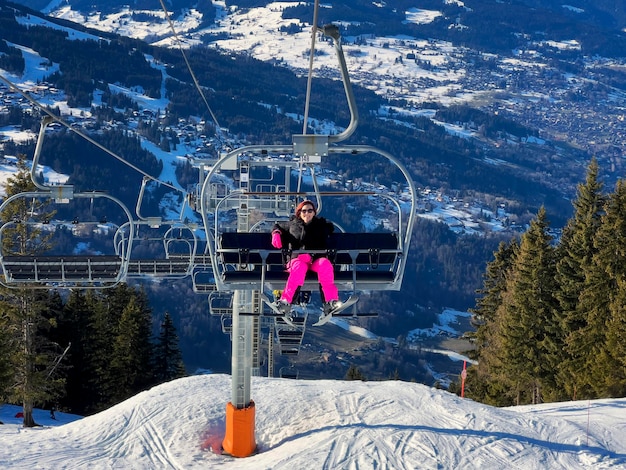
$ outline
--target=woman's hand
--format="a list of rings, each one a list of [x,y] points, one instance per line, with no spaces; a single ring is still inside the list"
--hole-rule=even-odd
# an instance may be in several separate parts
[[[277,249],[281,249],[282,247],[281,233],[277,230],[276,230],[272,232],[272,236],[271,243],[273,247]]]

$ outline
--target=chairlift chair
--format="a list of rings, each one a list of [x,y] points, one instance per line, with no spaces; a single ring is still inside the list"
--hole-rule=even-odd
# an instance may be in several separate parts
[[[279,372],[279,376],[282,378],[291,379],[298,379],[299,375],[299,371],[298,370],[295,366],[285,366],[280,368]]]
[[[351,116],[349,125],[337,135],[307,135],[309,89],[305,106],[303,134],[293,136],[291,144],[265,145],[252,145],[229,151],[211,164],[204,177],[194,204],[199,205],[206,236],[208,257],[218,292],[234,292],[232,336],[232,400],[226,406],[226,434],[222,446],[225,452],[238,457],[250,456],[256,448],[254,437],[254,403],[250,397],[252,362],[254,318],[241,316],[249,308],[256,314],[258,295],[268,289],[282,288],[286,278],[283,265],[286,256],[295,255],[271,247],[269,232],[250,233],[250,228],[257,223],[256,218],[287,217],[297,202],[306,197],[315,197],[320,214],[329,192],[320,191],[315,172],[322,160],[340,156],[362,159],[366,154],[383,158],[404,176],[410,196],[408,207],[398,198],[392,197],[399,219],[394,233],[338,234],[323,253],[335,262],[335,279],[339,289],[353,291],[400,290],[417,209],[417,191],[409,172],[399,160],[387,152],[370,146],[340,144],[352,135],[358,125],[358,116],[337,26],[323,26],[323,33],[333,39]],[[294,161],[298,164],[294,167],[300,171],[298,187],[292,192],[290,174],[282,181],[268,181],[269,171],[255,181],[255,167],[291,169]],[[218,182],[216,176],[223,170],[239,172],[238,187],[217,200],[212,190]],[[304,191],[301,186],[303,171],[311,173],[312,190]],[[280,349],[285,354],[296,354],[300,344]],[[356,195],[354,191],[343,190],[339,193]],[[311,58],[316,57],[312,46]]]
[[[181,279],[189,276],[193,270],[198,241],[193,228],[180,222],[162,221],[158,218],[149,218],[142,220],[136,220],[131,223],[135,227],[135,241],[131,252],[127,277],[132,278],[143,278],[147,277],[163,279]],[[126,224],[122,230],[128,230],[131,224]]]
[[[14,288],[27,286],[31,288],[69,287],[100,288],[112,287],[125,279],[128,269],[129,254],[132,248],[134,229],[120,238],[119,226],[109,223],[103,223],[102,217],[97,218],[91,214],[83,220],[76,216],[69,220],[47,220],[40,222],[36,220],[6,221],[0,227],[0,264],[3,276],[0,283],[6,287]],[[13,203],[19,204],[21,200],[38,200],[49,209],[56,204],[62,204],[64,209],[82,199],[89,199],[92,206],[94,200],[104,202],[104,206],[117,209],[117,218],[125,218],[130,220],[130,213],[123,203],[113,196],[99,192],[74,193],[71,185],[53,190],[30,191],[16,194],[6,199],[0,206],[0,214],[5,213]],[[11,248],[16,242],[10,238],[16,234],[16,224],[41,230],[42,222],[46,222],[50,232],[53,233],[63,227],[72,229],[67,232],[72,236],[69,248],[57,247],[53,244],[49,247],[43,245],[41,250],[16,250]],[[111,253],[81,248],[81,239],[89,239],[95,231],[103,232],[110,240]],[[117,249],[113,252],[113,245],[117,245]],[[114,231],[113,237],[107,234]],[[62,252],[63,248],[71,251]]]

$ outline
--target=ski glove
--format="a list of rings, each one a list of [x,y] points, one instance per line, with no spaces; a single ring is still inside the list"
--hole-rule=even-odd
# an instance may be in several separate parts
[[[282,248],[282,244],[281,235],[280,231],[276,230],[277,231],[272,232],[272,236],[271,243],[273,247],[277,249],[281,249]]]

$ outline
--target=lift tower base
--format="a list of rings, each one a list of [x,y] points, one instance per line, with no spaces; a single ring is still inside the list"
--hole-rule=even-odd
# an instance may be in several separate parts
[[[226,407],[226,430],[224,439],[222,443],[223,452],[236,457],[247,457],[251,455],[256,451],[255,432],[255,402],[250,400],[249,407],[237,409],[230,401]]]

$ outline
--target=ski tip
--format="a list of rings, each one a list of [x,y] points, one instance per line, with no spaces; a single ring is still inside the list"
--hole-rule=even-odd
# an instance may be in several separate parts
[[[321,326],[327,323],[332,319],[332,315],[328,314],[326,315],[321,315],[317,322],[312,325],[313,326]]]

